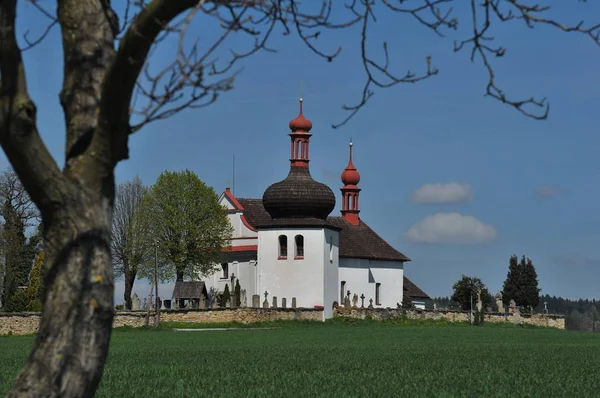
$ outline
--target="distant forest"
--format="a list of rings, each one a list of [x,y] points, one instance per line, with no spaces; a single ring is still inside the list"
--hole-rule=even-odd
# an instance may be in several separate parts
[[[541,295],[539,304],[535,309],[536,314],[544,312],[544,302],[546,302],[548,311],[551,314],[565,315],[565,325],[567,329],[572,330],[591,331],[600,332],[600,300],[592,299],[593,300],[585,299],[573,300],[560,297],[546,295]],[[437,297],[432,299],[433,303],[437,304],[438,309],[460,309],[460,305],[456,304],[448,297]],[[492,306],[495,307],[495,301]]]

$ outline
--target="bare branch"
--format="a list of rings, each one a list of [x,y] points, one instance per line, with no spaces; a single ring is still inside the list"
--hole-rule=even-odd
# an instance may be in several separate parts
[[[28,0],[29,3],[33,5],[36,9],[50,21],[43,31],[39,36],[34,39],[30,40],[28,36],[30,32],[26,31],[23,37],[27,45],[21,49],[22,53],[36,46],[42,42],[48,35],[55,26],[58,25],[58,20],[54,15],[39,4],[39,0]]]
[[[40,210],[51,210],[62,202],[63,194],[62,190],[63,177],[54,160],[44,144],[37,130],[36,121],[36,108],[28,93],[27,88],[25,71],[21,53],[17,45],[15,28],[16,8],[16,0],[2,0],[0,6],[0,143],[19,178]]]
[[[545,98],[539,99],[532,97],[525,99],[512,99],[497,85],[495,72],[490,57],[500,58],[506,54],[506,49],[500,46],[494,47],[487,43],[491,43],[495,38],[488,33],[492,25],[492,17],[496,16],[500,22],[506,22],[514,20],[523,20],[529,28],[533,28],[537,25],[546,25],[554,27],[566,32],[575,32],[583,34],[591,38],[595,44],[600,45],[600,24],[585,28],[583,21],[574,26],[569,26],[555,20],[543,18],[539,15],[550,10],[551,6],[526,5],[520,0],[485,0],[478,10],[475,0],[470,0],[472,20],[472,35],[468,38],[454,44],[455,53],[466,47],[471,47],[471,62],[478,54],[488,74],[488,82],[486,88],[486,95],[512,107],[525,116],[538,120],[546,120],[550,110],[550,105]],[[504,11],[502,5],[508,5]]]

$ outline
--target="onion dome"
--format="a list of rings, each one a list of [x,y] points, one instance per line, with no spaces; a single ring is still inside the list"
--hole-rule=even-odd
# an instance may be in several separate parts
[[[360,181],[360,175],[359,173],[353,164],[352,157],[352,151],[353,145],[352,140],[349,144],[350,149],[350,153],[349,162],[347,166],[342,173],[341,176],[342,183],[346,186],[357,186]]]
[[[300,108],[299,117],[289,122],[291,143],[290,171],[287,178],[268,187],[263,196],[263,206],[270,215],[272,220],[281,219],[313,219],[326,220],[328,216],[334,209],[336,201],[332,191],[328,186],[313,179],[309,169],[309,145],[311,135],[309,131],[312,127],[312,123],[304,117],[302,109],[303,102],[300,98]]]
[[[263,205],[265,209],[270,215],[272,219],[287,218],[314,218],[325,220],[333,210],[335,206],[335,196],[332,191],[328,186],[313,179],[307,167],[292,167],[286,179],[273,184],[267,188],[263,195]]]
[[[300,113],[295,119],[291,120],[289,124],[289,128],[294,132],[299,131],[303,131],[307,132],[311,130],[312,126],[312,122],[304,117],[302,104],[304,99],[300,98]]]

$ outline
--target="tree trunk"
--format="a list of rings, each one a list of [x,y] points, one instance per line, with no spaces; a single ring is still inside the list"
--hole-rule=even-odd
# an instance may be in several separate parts
[[[67,203],[57,208],[55,214],[44,214],[45,254],[47,258],[47,273],[45,277],[46,292],[42,319],[33,350],[25,367],[18,377],[14,389],[7,397],[70,397],[93,396],[102,375],[109,346],[114,313],[113,304],[113,278],[110,254],[110,225],[112,213],[111,200],[98,197],[98,193],[86,193],[82,188],[68,196]]]
[[[177,268],[176,271],[176,281],[183,281],[184,279],[184,269]]]
[[[136,274],[128,270],[127,271],[127,266],[124,273],[125,279],[125,286],[124,297],[125,309],[130,310],[132,309],[132,297],[131,299],[132,290],[135,280]]]

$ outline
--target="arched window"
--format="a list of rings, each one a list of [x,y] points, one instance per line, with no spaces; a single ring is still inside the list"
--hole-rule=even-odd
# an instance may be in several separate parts
[[[381,283],[376,283],[376,287],[375,298],[376,305],[381,305],[380,298],[380,290]]]
[[[345,291],[346,281],[341,281],[340,290],[340,305],[343,305],[345,295]]]
[[[285,235],[280,235],[278,239],[279,241],[279,259],[286,259],[287,257],[287,236]]]
[[[221,266],[222,271],[221,275],[221,279],[229,279],[229,270],[228,263],[222,263]]]
[[[302,235],[296,235],[295,238],[295,250],[296,248],[295,257],[297,259],[303,259],[304,257],[304,239]]]

